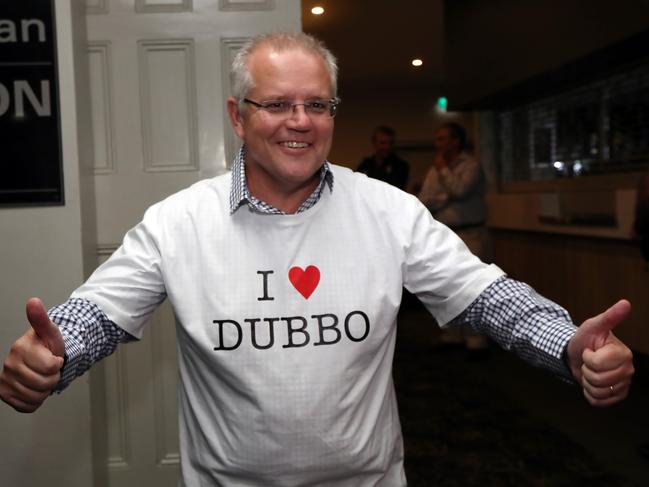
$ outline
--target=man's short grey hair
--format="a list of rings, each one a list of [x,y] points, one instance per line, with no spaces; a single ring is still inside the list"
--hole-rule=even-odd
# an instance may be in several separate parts
[[[297,48],[320,56],[324,61],[329,72],[332,96],[337,96],[337,75],[338,69],[335,56],[327,49],[321,41],[310,35],[302,32],[279,32],[260,35],[253,38],[245,43],[236,54],[233,60],[230,73],[230,77],[232,89],[232,96],[240,103],[253,88],[254,83],[248,67],[250,57],[259,47],[268,46],[277,51]]]

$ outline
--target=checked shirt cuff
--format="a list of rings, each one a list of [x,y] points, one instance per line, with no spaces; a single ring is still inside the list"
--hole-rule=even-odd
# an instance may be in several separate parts
[[[532,365],[550,370],[563,380],[570,382],[575,382],[564,357],[567,345],[577,329],[565,309],[539,294],[527,284],[505,277],[501,277],[495,281],[461,314],[453,320],[453,324],[469,323],[476,330],[486,334],[507,350],[511,350],[524,360]]]
[[[51,320],[59,326],[65,346],[65,362],[61,372],[61,379],[53,391],[58,393],[65,389],[75,378],[83,374],[96,362],[113,353],[119,343],[130,341],[135,339],[107,318],[103,311],[94,303],[88,300],[79,298],[72,298],[62,304],[51,309],[48,313]]]

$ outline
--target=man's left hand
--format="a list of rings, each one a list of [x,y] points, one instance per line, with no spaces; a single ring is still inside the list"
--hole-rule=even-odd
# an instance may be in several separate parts
[[[568,362],[572,373],[576,380],[582,385],[584,394],[589,403],[595,406],[608,406],[623,400],[628,394],[634,369],[632,352],[627,346],[614,336],[611,330],[628,317],[631,307],[630,303],[625,300],[621,300],[601,314],[584,321],[568,344],[567,349]]]

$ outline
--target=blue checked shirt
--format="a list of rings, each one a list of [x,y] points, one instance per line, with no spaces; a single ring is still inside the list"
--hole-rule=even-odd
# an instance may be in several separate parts
[[[536,293],[532,288],[525,284],[506,277],[501,277],[488,286],[471,305],[452,321],[450,325],[469,324],[475,329],[488,335],[504,348],[515,352],[528,363],[548,369],[567,380],[573,380],[564,360],[564,352],[568,342],[576,330],[566,310]],[[83,374],[96,362],[114,352],[118,344],[134,340],[132,336],[110,320],[96,304],[85,299],[73,298],[49,311],[50,318],[59,326],[65,343],[66,357],[65,364],[61,372],[61,379],[54,391],[59,392],[66,388],[73,379]],[[245,172],[245,146],[235,158],[232,168],[232,181],[230,195],[230,214],[234,213],[242,206],[247,205],[251,210],[265,214],[282,214],[280,210],[256,198],[249,193]],[[325,162],[320,171],[320,184],[297,211],[301,212],[315,206],[326,187],[333,192],[334,180],[329,164]]]

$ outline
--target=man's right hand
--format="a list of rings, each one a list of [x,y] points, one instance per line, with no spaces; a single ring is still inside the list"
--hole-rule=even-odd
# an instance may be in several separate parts
[[[37,298],[32,298],[27,301],[26,308],[27,317],[31,325],[30,329],[14,343],[4,362],[3,370],[0,374],[0,398],[19,412],[33,413],[44,401],[60,380],[60,371],[64,362],[64,343],[59,329],[49,318],[41,300]]]

